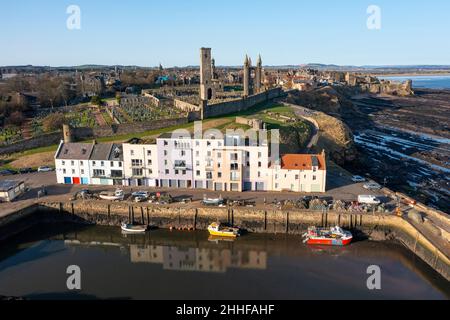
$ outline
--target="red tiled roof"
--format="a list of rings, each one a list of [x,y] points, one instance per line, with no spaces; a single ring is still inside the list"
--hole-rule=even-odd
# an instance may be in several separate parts
[[[326,170],[326,164],[324,156],[321,154],[287,154],[282,156],[281,161],[281,168],[288,170],[312,170],[314,156],[317,159],[319,170]]]

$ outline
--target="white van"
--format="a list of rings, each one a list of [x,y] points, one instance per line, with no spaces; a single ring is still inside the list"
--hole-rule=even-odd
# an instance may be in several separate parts
[[[358,202],[362,204],[380,204],[381,202],[376,196],[370,195],[359,195],[358,198]]]

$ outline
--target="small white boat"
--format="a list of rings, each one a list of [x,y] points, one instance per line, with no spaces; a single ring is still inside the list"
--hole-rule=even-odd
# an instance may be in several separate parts
[[[119,189],[117,189],[114,193],[108,192],[102,192],[99,194],[99,198],[105,200],[114,201],[119,200],[123,200],[124,198],[124,194],[123,190]]]
[[[148,226],[142,225],[136,225],[123,223],[121,226],[122,231],[129,233],[144,233],[148,230]]]
[[[221,198],[208,198],[204,197],[203,201],[202,199],[202,203],[203,205],[212,206],[219,206],[224,204],[224,200],[220,197]]]

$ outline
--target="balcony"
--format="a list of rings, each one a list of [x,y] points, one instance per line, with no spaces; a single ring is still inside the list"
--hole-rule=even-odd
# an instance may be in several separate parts
[[[207,163],[205,166],[205,170],[208,171],[213,171],[214,169],[213,163]]]
[[[230,176],[230,181],[241,181],[241,175],[239,174],[231,173]]]
[[[176,170],[192,170],[192,167],[188,166],[186,162],[187,161],[180,161],[176,160],[174,163],[173,168]]]

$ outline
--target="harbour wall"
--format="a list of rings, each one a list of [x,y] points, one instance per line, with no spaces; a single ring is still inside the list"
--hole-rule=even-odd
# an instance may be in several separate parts
[[[443,252],[409,222],[401,217],[383,214],[355,214],[333,211],[322,212],[318,211],[242,208],[192,207],[169,207],[153,205],[146,205],[92,201],[77,201],[73,202],[43,202],[20,210],[6,217],[0,219],[0,240],[23,231],[28,227],[38,222],[69,221],[109,226],[118,226],[123,222],[133,221],[166,229],[173,228],[177,229],[206,230],[209,224],[216,221],[233,224],[253,233],[263,233],[301,235],[305,232],[306,226],[311,225],[332,226],[337,225],[354,230],[358,236],[364,236],[374,240],[398,240],[445,278],[450,281],[450,261],[447,252]]]

